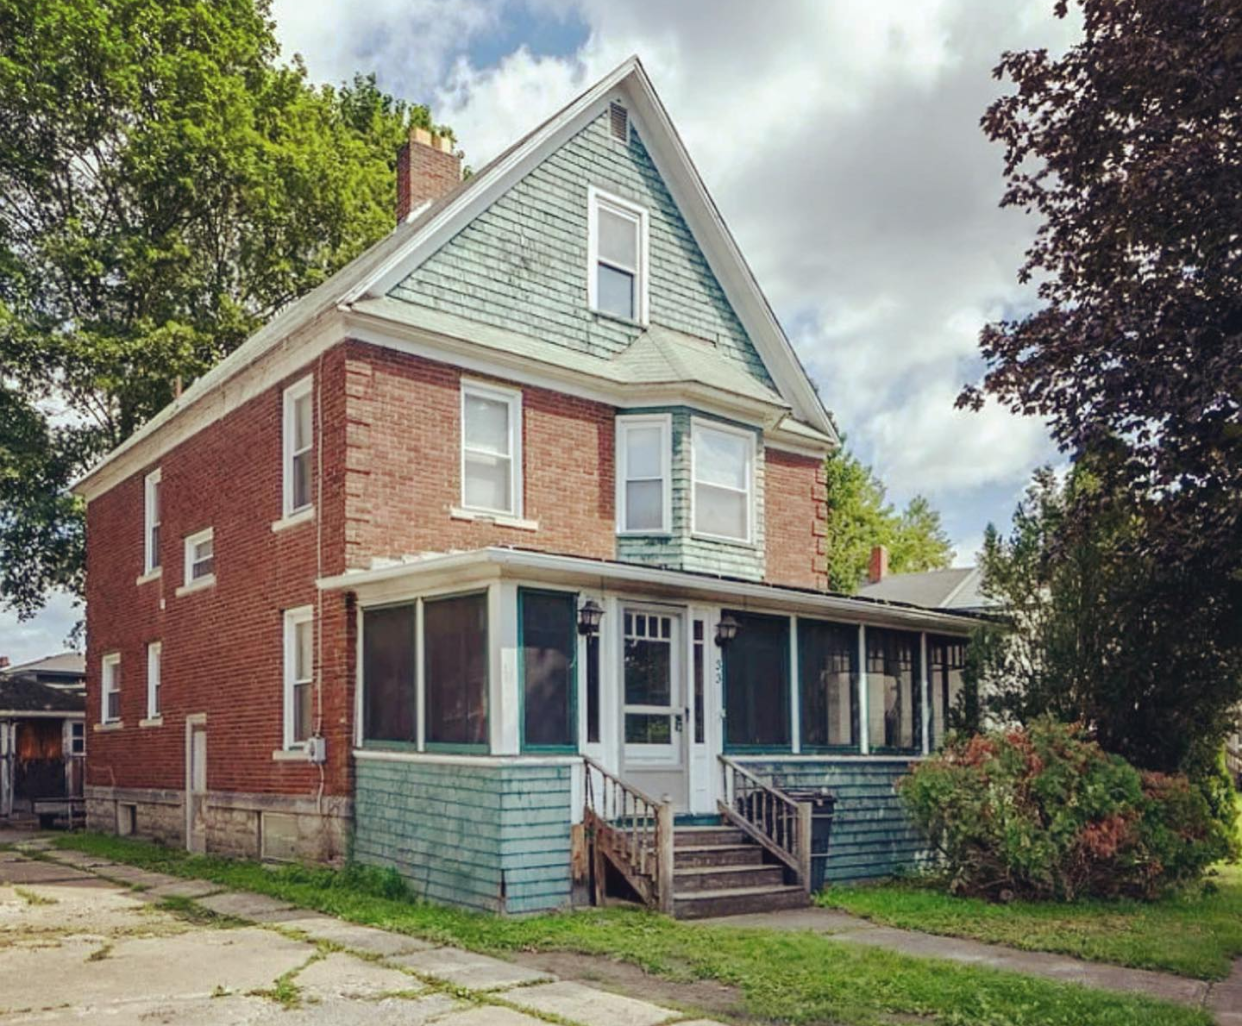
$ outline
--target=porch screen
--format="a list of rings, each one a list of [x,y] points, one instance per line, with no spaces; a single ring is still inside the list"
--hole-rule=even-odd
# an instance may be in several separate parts
[[[424,601],[425,739],[427,743],[463,746],[487,746],[487,726],[488,653],[486,594],[479,594]]]
[[[575,748],[576,744],[574,692],[576,687],[577,602],[574,594],[521,589],[519,593],[522,658],[524,727],[523,744],[532,748]]]
[[[364,739],[374,741],[416,742],[417,734],[415,605],[409,604],[363,611],[363,667]]]
[[[790,744],[789,700],[790,692],[790,659],[789,622],[787,618],[744,613],[734,610],[729,613],[739,624],[737,634],[724,650],[725,724],[726,744],[730,747],[788,748]]]
[[[963,687],[963,675],[965,664],[966,639],[929,636],[927,642],[932,715],[930,744],[934,747],[942,743],[948,729],[950,714],[956,706]]]
[[[920,698],[919,635],[915,633],[868,627],[866,631],[868,712],[869,741],[873,750],[912,752],[920,750],[922,739]]]
[[[810,748],[856,748],[858,744],[858,676],[859,632],[857,627],[814,620],[798,619],[798,635],[802,744]]]

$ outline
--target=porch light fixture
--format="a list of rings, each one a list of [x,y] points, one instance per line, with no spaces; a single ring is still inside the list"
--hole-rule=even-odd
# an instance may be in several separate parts
[[[579,608],[578,633],[584,636],[592,636],[598,633],[604,610],[593,599],[589,599]]]
[[[739,622],[726,612],[721,618],[716,625],[715,640],[717,646],[724,647],[734,640],[739,629]]]

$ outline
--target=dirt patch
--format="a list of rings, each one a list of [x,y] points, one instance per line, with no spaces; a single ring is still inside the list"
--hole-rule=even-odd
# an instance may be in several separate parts
[[[633,998],[651,1001],[692,1015],[708,1017],[722,1016],[737,1022],[751,1023],[765,1021],[750,1015],[746,1009],[740,988],[709,980],[675,981],[652,975],[633,964],[601,956],[567,952],[531,952],[511,954],[514,961],[522,965]]]

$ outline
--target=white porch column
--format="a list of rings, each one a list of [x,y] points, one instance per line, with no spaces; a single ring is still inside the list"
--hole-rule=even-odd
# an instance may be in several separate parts
[[[490,641],[489,666],[489,729],[491,754],[511,755],[520,753],[521,735],[520,713],[521,709],[519,667],[517,585],[507,581],[495,581],[488,585],[488,629]]]
[[[865,625],[859,624],[858,651],[858,678],[859,698],[858,702],[859,718],[859,752],[864,755],[868,754],[870,750],[867,672],[866,630]]]
[[[932,721],[931,710],[931,696],[929,683],[927,633],[920,632],[920,676],[922,724],[922,750],[925,755],[930,753],[930,725]]]

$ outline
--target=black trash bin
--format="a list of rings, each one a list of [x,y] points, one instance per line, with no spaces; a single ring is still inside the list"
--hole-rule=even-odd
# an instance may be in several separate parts
[[[814,894],[823,888],[830,843],[831,829],[837,796],[826,788],[783,788],[784,792],[795,801],[810,803],[812,807],[811,822],[811,871],[810,890]]]

